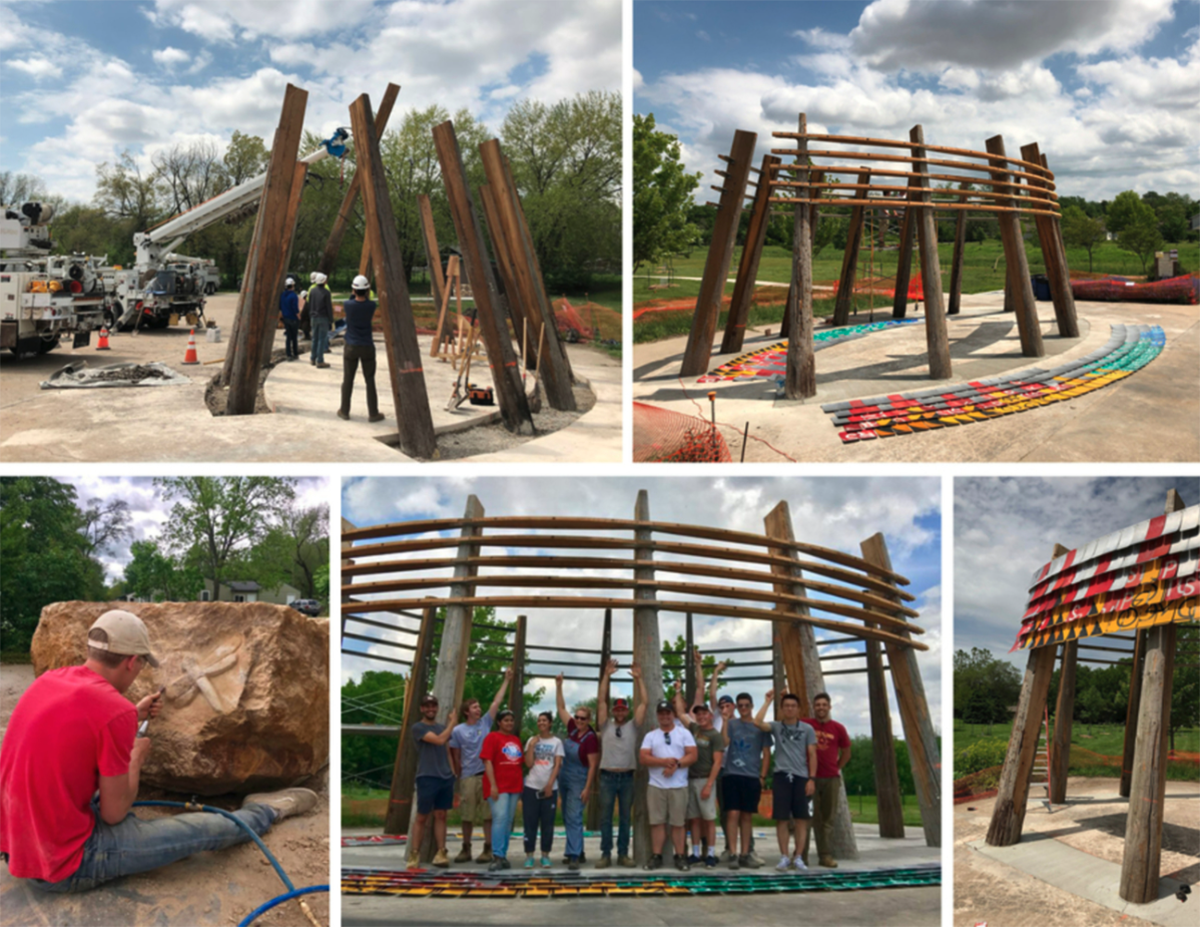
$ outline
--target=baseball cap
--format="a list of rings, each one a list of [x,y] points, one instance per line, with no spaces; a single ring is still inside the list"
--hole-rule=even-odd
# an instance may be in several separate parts
[[[721,696],[718,700],[718,704],[734,704],[734,699],[730,696],[726,694]]]
[[[665,712],[672,713],[675,711],[667,701],[658,701],[656,709],[657,714]]]
[[[628,708],[629,706],[628,701],[624,698],[616,698],[613,703],[613,708]]]
[[[419,704],[421,705],[432,704],[438,704],[438,699],[434,695],[430,693],[422,697]]]
[[[698,703],[692,707],[692,712],[694,713],[700,711],[711,712],[709,706],[705,703]]]
[[[116,609],[103,613],[88,630],[103,630],[107,636],[107,641],[88,640],[88,646],[122,656],[143,656],[152,667],[159,668],[159,663],[152,653],[147,628],[139,616],[127,611]]]

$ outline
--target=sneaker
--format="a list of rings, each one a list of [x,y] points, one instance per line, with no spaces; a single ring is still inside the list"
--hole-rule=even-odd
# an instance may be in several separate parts
[[[706,868],[711,869],[716,867],[718,863],[718,859],[714,854],[710,853],[704,860],[704,864]]]
[[[535,860],[533,856],[527,856],[524,865],[524,869],[533,869],[535,865]]]
[[[752,848],[747,857],[750,868],[760,868],[765,864],[765,860],[761,859]]]
[[[453,861],[456,863],[463,863],[470,862],[472,858],[472,852],[470,846],[464,846],[459,853],[455,856]]]
[[[691,855],[687,857],[687,862],[689,866],[694,865],[699,865],[702,861],[701,856],[697,852],[693,851]]]
[[[740,857],[731,854],[729,859],[728,868],[731,870],[738,870],[740,867]]]
[[[831,857],[821,857],[819,860],[819,865],[825,868],[838,868],[837,862]]]
[[[320,369],[326,369],[330,367],[330,364],[324,362],[320,362],[313,365]]]
[[[738,862],[740,867],[747,868],[759,868],[762,866],[762,862],[758,860],[751,854],[746,854],[738,857]]]
[[[488,871],[499,871],[506,868],[504,864],[505,862],[503,858],[497,856],[488,867]]]
[[[602,855],[598,861],[594,864],[594,868],[599,869],[604,869],[609,868],[612,864],[611,855]]]
[[[579,857],[568,857],[567,868],[571,871],[578,871],[580,868],[580,861]]]
[[[337,412],[337,415],[340,419],[348,421],[350,420],[350,416],[348,412],[339,409]]]
[[[781,857],[779,862],[775,868],[779,871],[787,871],[791,866],[791,859],[785,855]],[[799,857],[796,858],[799,862]]]
[[[808,867],[805,861],[800,856],[796,856],[793,860],[793,865],[796,870],[801,871],[807,871]]]
[[[729,847],[726,847],[720,855],[719,858],[719,862],[724,863],[729,863],[733,858],[731,853]]]
[[[368,420],[369,422],[374,423],[380,422],[385,420],[385,415],[379,412],[369,415]]]
[[[432,861],[433,866],[441,868],[446,868],[450,865],[450,861],[446,851],[444,848],[440,848]]]
[[[663,858],[661,854],[652,854],[644,868],[644,869],[648,871],[660,869],[663,864]]]
[[[618,865],[625,867],[632,867],[636,864],[633,859],[627,855],[619,856]]]
[[[273,792],[248,794],[243,800],[243,807],[248,804],[264,805],[276,811],[274,823],[295,815],[306,814],[314,809],[319,798],[314,791],[304,788],[289,788]]]
[[[476,860],[479,864],[489,864],[496,859],[490,847],[487,847]]]
[[[681,871],[690,871],[691,866],[688,858],[677,853],[674,858],[675,867]]]
[[[549,857],[543,856],[541,859],[541,867],[544,869],[548,869],[552,867],[552,862]]]

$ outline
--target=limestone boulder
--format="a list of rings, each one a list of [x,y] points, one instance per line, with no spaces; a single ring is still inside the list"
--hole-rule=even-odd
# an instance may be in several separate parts
[[[175,791],[207,795],[250,792],[299,784],[326,765],[329,749],[329,620],[307,618],[290,607],[264,603],[105,603],[73,601],[45,606],[30,646],[35,674],[85,661],[87,631],[98,616],[113,607],[135,612],[145,622],[160,668],[145,667],[126,694],[134,702],[165,685],[163,711],[148,726],[153,746],[140,778],[143,783]]]

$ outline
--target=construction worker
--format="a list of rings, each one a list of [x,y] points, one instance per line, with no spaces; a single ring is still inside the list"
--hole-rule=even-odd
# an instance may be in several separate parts
[[[634,777],[637,763],[637,733],[644,719],[648,699],[640,668],[635,663],[630,670],[638,690],[637,707],[631,716],[628,700],[621,698],[614,699],[609,718],[608,699],[610,678],[618,667],[618,662],[612,658],[605,667],[598,691],[597,720],[601,743],[599,767],[601,856],[595,868],[606,868],[612,865],[614,805],[618,806],[619,819],[617,840],[618,862],[620,866],[633,866],[633,861],[629,854]]]
[[[150,752],[151,738],[137,735],[139,723],[157,716],[161,710],[161,690],[134,704],[123,696],[146,665],[158,667],[144,622],[129,611],[111,610],[99,616],[87,633],[87,659],[83,664],[44,672],[23,694],[15,705],[0,748],[0,854],[7,862],[10,873],[47,892],[80,892],[117,878],[159,868],[202,851],[218,850],[251,840],[249,833],[229,818],[210,812],[185,813],[146,821],[131,812],[139,791],[140,772]],[[313,811],[318,795],[309,789],[292,788],[276,792],[247,795],[235,816],[260,836],[287,816]]]
[[[327,369],[330,365],[324,361],[324,353],[329,350],[329,336],[333,321],[332,297],[325,285],[328,276],[316,271],[313,275],[313,285],[306,296],[305,307],[308,313],[311,326],[311,346],[310,361],[313,366]]]
[[[472,858],[472,838],[474,825],[479,824],[483,829],[483,850],[478,859],[479,864],[493,862],[492,837],[492,820],[490,806],[484,795],[484,783],[485,765],[480,755],[482,744],[490,731],[513,675],[510,667],[505,672],[504,679],[487,712],[483,712],[478,699],[471,698],[464,701],[461,710],[464,721],[455,726],[448,743],[451,766],[456,778],[462,819],[463,842],[461,851],[454,859],[455,863],[469,862]],[[518,744],[518,753],[522,752]]]
[[[298,360],[299,304],[298,296],[295,290],[295,279],[289,276],[285,281],[285,289],[280,298],[280,314],[285,330],[285,348],[286,358],[289,362]]]
[[[385,417],[379,410],[375,383],[376,353],[373,339],[372,324],[376,303],[368,298],[370,283],[364,275],[357,275],[352,282],[353,298],[344,302],[343,307],[346,321],[343,378],[341,394],[341,404],[337,414],[344,420],[349,420],[350,403],[357,369],[361,362],[367,394],[368,420],[373,423],[383,421]]]

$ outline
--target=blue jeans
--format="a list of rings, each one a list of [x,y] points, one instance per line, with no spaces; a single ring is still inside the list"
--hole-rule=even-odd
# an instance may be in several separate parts
[[[518,800],[521,796],[517,793],[502,793],[491,796],[488,800],[492,815],[492,851],[495,856],[506,858]]]
[[[315,363],[324,363],[324,353],[329,350],[329,340],[330,324],[328,320],[314,318],[311,322],[312,333],[310,359]]]
[[[283,321],[285,332],[285,352],[287,357],[291,357],[298,358],[298,343],[299,323],[298,319],[290,320],[285,318]]]
[[[561,797],[566,836],[566,857],[580,857],[584,853],[583,838],[583,818],[584,808],[582,798],[582,791],[587,781],[587,770],[581,770],[577,775],[572,775],[564,763],[558,782]]]
[[[209,812],[184,813],[150,820],[139,819],[132,812],[116,825],[108,825],[99,816],[97,806],[93,805],[96,821],[94,829],[84,846],[82,859],[76,872],[66,879],[55,883],[36,879],[30,880],[43,891],[63,893],[85,891],[111,880],[159,868],[199,852],[224,849],[250,840],[245,830],[221,815]],[[234,814],[260,836],[268,831],[278,814],[272,809],[260,804],[248,804]]]
[[[611,856],[613,848],[613,817],[614,805],[619,800],[619,818],[617,846],[619,856],[629,856],[629,847],[634,771],[609,771],[601,769],[599,773],[601,852],[601,856]]]

